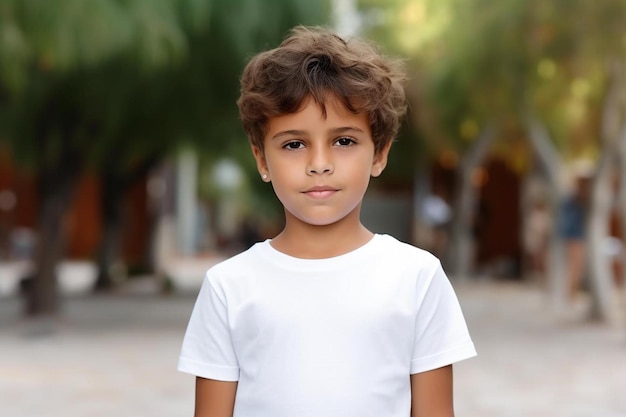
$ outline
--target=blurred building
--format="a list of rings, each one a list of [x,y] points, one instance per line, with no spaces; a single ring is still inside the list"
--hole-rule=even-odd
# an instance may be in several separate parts
[[[502,159],[491,155],[483,163],[476,174],[475,184],[477,196],[472,225],[472,234],[474,246],[474,253],[472,263],[474,272],[507,278],[520,278],[522,274],[522,260],[523,256],[522,239],[522,223],[521,200],[523,176],[516,172]],[[458,181],[456,167],[436,160],[430,168],[430,187],[437,190],[440,195],[451,207],[455,206],[454,197],[457,191]]]
[[[5,258],[31,258],[35,243],[38,218],[38,202],[35,177],[26,169],[18,167],[13,161],[8,151],[0,148],[0,195],[4,195],[6,199],[14,198],[12,204],[0,204],[0,254]],[[86,174],[81,178],[69,211],[64,219],[68,237],[67,246],[67,259],[93,259],[96,253],[102,232],[100,213],[100,189],[97,177],[92,174]],[[147,188],[146,183],[147,179],[143,179],[134,186],[126,196],[124,228],[122,238],[122,257],[130,265],[141,262],[146,253],[149,235],[150,219],[146,214],[148,210]]]
[[[504,278],[522,278],[524,274],[524,220],[523,201],[525,174],[514,170],[505,160],[492,155],[482,163],[475,181],[477,200],[474,210],[472,233],[475,249],[473,255],[473,273]],[[431,195],[454,210],[458,183],[457,167],[435,159],[432,164],[414,178],[390,181],[375,182],[364,200],[362,217],[365,224],[376,232],[392,234],[402,240],[415,243],[432,251],[442,258],[450,237],[444,235],[443,239],[433,243],[432,231],[449,233],[450,222],[430,226],[431,239],[423,239],[424,229],[419,230],[421,204]],[[206,249],[197,243],[201,229],[212,228],[219,232],[215,219],[202,222],[202,215],[178,215],[189,219],[199,218],[189,224],[191,253],[180,250],[185,246],[175,242],[176,228],[174,223],[165,233],[155,230],[155,216],[165,212],[171,219],[184,206],[180,201],[180,182],[174,180],[182,174],[170,165],[156,182],[148,177],[137,182],[127,194],[124,203],[124,219],[121,260],[129,267],[141,265],[151,256],[156,241],[158,256],[163,252],[193,255],[200,249]],[[12,161],[9,152],[0,148],[0,259],[20,259],[32,257],[36,238],[38,207],[35,179],[26,169],[20,168]],[[68,241],[66,255],[67,259],[94,260],[102,235],[99,181],[94,174],[86,174],[81,178],[71,206],[65,218]],[[613,258],[616,279],[622,280],[624,275],[624,244],[622,221],[616,208],[611,220],[610,231],[616,253]],[[162,197],[163,192],[168,195],[165,209],[153,207],[156,193]],[[196,197],[192,195],[187,198],[194,211],[198,211]],[[225,211],[232,215],[237,211],[228,206]],[[424,181],[424,191],[414,184]],[[169,236],[168,242],[160,243],[164,235]],[[223,223],[225,216],[220,216],[219,224]],[[183,184],[194,184],[186,179]],[[214,216],[220,212],[216,206]],[[192,193],[196,186],[189,186]]]

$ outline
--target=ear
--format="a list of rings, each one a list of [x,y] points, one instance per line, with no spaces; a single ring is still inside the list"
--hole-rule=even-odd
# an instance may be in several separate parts
[[[264,155],[264,151],[255,145],[251,145],[253,155],[255,159],[258,171],[261,177],[264,182],[269,182],[270,180],[269,171],[266,160]]]
[[[371,177],[377,177],[381,175],[387,164],[389,152],[392,144],[391,140],[386,146],[374,155],[374,159],[372,164],[371,173]]]

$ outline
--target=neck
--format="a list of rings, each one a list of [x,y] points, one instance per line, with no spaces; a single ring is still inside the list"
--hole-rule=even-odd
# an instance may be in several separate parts
[[[338,256],[354,250],[364,245],[373,237],[373,233],[363,226],[360,221],[349,223],[341,222],[329,225],[317,226],[299,222],[287,222],[285,227],[281,233],[272,240],[272,246],[279,251],[298,258],[319,259]]]

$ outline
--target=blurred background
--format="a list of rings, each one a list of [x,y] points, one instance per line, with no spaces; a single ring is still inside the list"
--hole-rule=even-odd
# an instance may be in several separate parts
[[[0,0],[0,414],[4,416],[59,415],[192,415],[193,379],[175,372],[179,345],[204,271],[214,263],[278,232],[282,225],[282,211],[270,187],[260,181],[237,114],[238,80],[248,57],[278,44],[289,28],[297,24],[330,26],[345,36],[361,35],[379,44],[387,54],[404,59],[409,76],[406,89],[411,105],[383,176],[373,181],[363,206],[363,222],[376,232],[388,233],[435,253],[442,261],[462,302],[480,357],[457,366],[457,415],[492,416],[626,416],[626,246],[626,2],[622,0],[318,0]]]

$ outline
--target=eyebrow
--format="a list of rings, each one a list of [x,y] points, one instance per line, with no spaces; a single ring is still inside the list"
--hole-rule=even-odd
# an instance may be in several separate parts
[[[330,129],[328,133],[339,134],[349,132],[366,133],[361,129],[354,126],[344,126]],[[272,136],[272,139],[276,139],[280,138],[284,136],[304,136],[307,132],[303,130],[285,130],[278,133]]]

